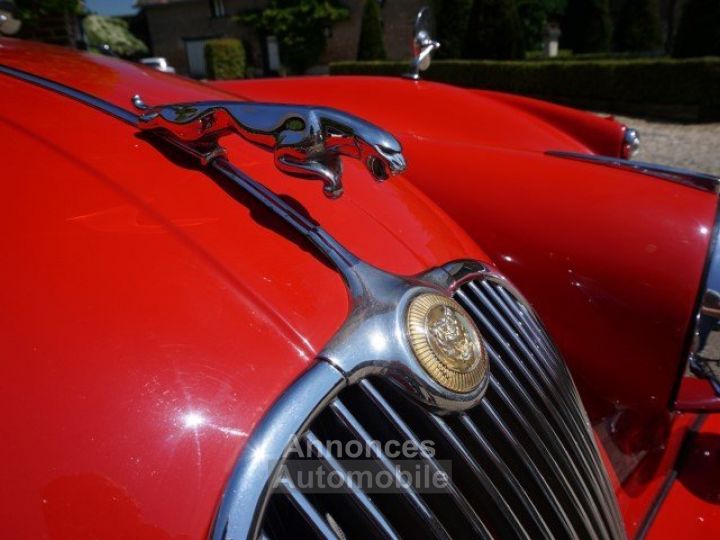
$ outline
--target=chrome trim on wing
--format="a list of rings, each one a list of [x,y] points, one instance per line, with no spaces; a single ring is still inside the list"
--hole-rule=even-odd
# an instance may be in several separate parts
[[[549,156],[588,162],[600,165],[627,170],[681,184],[689,187],[716,194],[720,192],[720,177],[711,174],[697,172],[686,169],[626,159],[582,153],[561,151],[546,151],[545,154]]]
[[[690,324],[690,332],[686,344],[685,368],[680,378],[677,389],[675,406],[681,410],[694,409],[696,405],[684,403],[685,393],[683,389],[686,379],[694,378],[707,380],[710,388],[708,394],[720,399],[720,204],[713,229],[705,266]]]

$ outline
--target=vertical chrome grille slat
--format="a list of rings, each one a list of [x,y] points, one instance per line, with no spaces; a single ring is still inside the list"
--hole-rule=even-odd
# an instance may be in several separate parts
[[[336,471],[344,481],[353,499],[361,510],[376,529],[383,534],[385,538],[396,540],[400,538],[391,525],[378,510],[369,497],[352,482],[344,468],[327,449],[316,435],[312,431],[308,430],[304,436],[314,450],[323,462],[327,465],[330,470]]]
[[[366,448],[369,448],[375,457],[387,471],[394,475],[403,489],[403,495],[410,501],[410,505],[432,529],[435,537],[443,539],[449,539],[450,535],[427,505],[413,487],[401,481],[394,466],[388,457],[378,450],[372,442],[372,438],[362,425],[349,410],[339,399],[335,399],[330,405],[331,409],[342,422],[353,432],[357,439],[364,443]]]
[[[548,538],[553,538],[552,533],[533,501],[514,473],[498,453],[492,447],[482,433],[467,414],[461,414],[460,419],[465,428],[483,449],[510,484],[517,497],[521,502],[537,526],[543,537]]]
[[[544,429],[557,440],[562,440],[557,430],[543,415],[538,413],[536,401],[529,395],[524,387],[492,348],[488,346],[497,367],[513,385],[515,391],[525,402],[537,422],[543,425]],[[593,500],[584,482],[578,483],[574,490],[569,483],[562,477],[560,479],[565,485],[569,495],[577,501],[581,495],[575,491],[579,488],[582,491],[585,498]],[[582,460],[581,453],[578,452],[571,439],[570,447],[576,459]],[[575,460],[569,458],[568,463],[572,464],[575,474],[581,476],[580,472],[575,466]],[[577,508],[582,514],[586,514],[583,505],[577,504]],[[564,452],[568,449],[563,445],[559,445]],[[591,505],[590,510],[591,512],[596,509]],[[606,527],[603,521],[602,526]],[[586,521],[587,516],[583,517]]]
[[[563,418],[567,424],[575,425],[574,419],[566,407],[569,402],[557,402],[567,394],[567,388],[563,388],[561,384],[549,377],[542,363],[537,361],[534,354],[523,346],[520,347],[528,361],[524,362],[517,352],[513,350],[512,345],[494,326],[485,316],[481,314],[482,320],[486,327],[492,329],[493,336],[500,342],[506,352],[523,372],[533,386],[543,396],[543,400],[555,401],[556,407],[552,408],[553,411],[558,410],[557,415]],[[506,322],[498,313],[495,307],[473,283],[469,287],[474,294],[475,298],[481,302],[484,307],[488,309],[495,319],[499,321],[502,328],[506,330],[513,342],[518,343],[515,333],[509,327]],[[472,302],[465,292],[460,296],[467,302]],[[473,309],[480,312],[473,304]],[[530,372],[531,368],[536,377]]]
[[[568,470],[576,477],[582,477],[573,458],[562,444],[558,444],[557,437],[553,429],[537,411],[533,408],[531,403],[527,401],[530,412],[543,429],[550,437],[542,438],[537,431],[527,421],[525,417],[518,409],[503,387],[496,379],[491,379],[491,385],[500,397],[504,404],[511,412],[518,423],[522,425],[525,432],[530,438],[541,455],[547,463],[556,478],[570,494],[575,494],[573,498],[578,499],[577,488],[574,489],[564,470]],[[580,489],[585,500],[593,501],[585,486],[581,484]],[[558,459],[562,460],[562,464],[558,463]],[[551,450],[548,445],[552,446]]]
[[[288,496],[293,505],[318,536],[326,540],[338,540],[337,536],[323,517],[300,490],[296,488],[292,481],[288,476],[284,476],[280,481],[282,487],[282,491]]]
[[[470,283],[468,287],[474,292],[476,297],[487,307],[516,345],[530,361],[529,363],[540,377],[547,391],[553,398],[558,397],[561,401],[557,407],[561,414],[566,420],[569,428],[577,435],[576,439],[581,442],[587,454],[592,454],[594,450],[586,435],[587,427],[580,416],[574,413],[576,401],[574,397],[574,389],[569,379],[565,378],[564,384],[557,380],[563,377],[553,377],[545,364],[539,357],[538,353],[530,350],[520,335],[511,328],[505,318],[501,316],[497,309],[502,306],[502,302],[495,292],[490,284],[486,281],[479,286],[483,288],[484,294],[475,283]],[[602,505],[607,495],[598,484],[594,469],[589,462],[585,471],[597,503]],[[612,528],[612,523],[607,521],[607,515],[602,518],[594,505],[590,507],[597,519],[603,519],[607,527]]]
[[[512,362],[537,397],[546,407],[555,423],[571,445],[576,445],[583,449],[584,437],[578,435],[577,430],[570,428],[562,411],[564,405],[555,402],[553,389],[542,388],[528,368],[528,362],[524,362],[511,347],[509,342],[498,332],[487,318],[463,291],[457,293],[458,297],[463,300],[464,305],[468,307],[472,313],[482,324],[483,329],[487,330],[502,348],[505,354],[503,357]],[[580,459],[584,460],[584,453],[579,451],[578,455]]]
[[[526,307],[515,301],[506,289],[500,285],[483,282],[487,287],[491,287],[508,308],[517,315],[521,332],[525,332],[528,339],[538,342],[549,358],[553,360],[556,368],[566,374],[569,382],[570,376],[567,367],[560,357],[555,347],[551,342],[547,333],[534,316],[530,313]],[[574,408],[586,427],[585,431],[590,442],[591,451],[589,457],[594,465],[593,483],[598,486],[604,497],[604,506],[612,523],[612,528],[619,537],[624,536],[624,529],[622,529],[622,519],[615,503],[608,506],[607,502],[615,499],[609,484],[605,479],[604,465],[596,448],[596,442],[593,438],[587,418],[582,408]],[[580,397],[574,384],[569,384],[571,394],[577,403],[581,402]]]
[[[506,358],[512,360],[512,365],[516,367],[526,382],[549,413],[561,436],[567,440],[568,446],[575,455],[577,459],[590,478],[594,478],[592,464],[587,461],[587,454],[596,451],[591,448],[587,437],[572,420],[568,420],[565,409],[565,404],[556,402],[554,398],[555,391],[547,388],[542,388],[529,369],[527,364],[520,359],[507,341],[473,302],[465,292],[459,291],[457,295],[481,323],[484,329],[488,331],[501,347],[506,354]]]
[[[552,360],[555,367],[566,374],[567,372],[566,366],[556,355],[554,348],[550,347],[545,337],[545,332],[540,332],[534,321],[529,320],[526,314],[516,302],[514,302],[506,290],[498,286],[483,282],[481,285],[487,290],[492,290],[503,304],[509,315],[515,322],[520,332],[526,337],[527,341],[536,343],[538,347],[543,349],[548,358]]]
[[[566,416],[576,427],[579,435],[586,441],[588,427],[580,416],[576,414],[577,408],[574,406],[579,398],[569,377],[554,377],[548,371],[548,366],[528,350],[524,344],[518,343],[524,349],[535,365],[544,373],[543,380],[550,381],[559,387],[558,396],[565,402],[566,408],[560,408],[561,412],[567,412]],[[546,339],[537,337],[534,341],[543,349],[557,371],[559,366],[563,366],[562,371],[566,371],[565,367],[549,344]],[[498,294],[488,282],[483,282],[481,286],[494,301],[498,305],[504,305]],[[519,321],[517,325],[520,329],[526,343],[530,343],[531,339],[524,330],[525,324]],[[493,300],[488,303],[492,310]],[[530,328],[534,328],[535,324],[529,324]],[[476,285],[469,285],[477,289]]]
[[[553,538],[553,535],[548,525],[527,492],[511,469],[503,459],[476,427],[469,416],[464,413],[460,415],[460,421],[468,432],[489,457],[509,484],[513,492],[537,527],[540,535],[546,538]]]
[[[528,335],[528,339],[536,341],[543,349],[559,371],[565,373],[569,382],[571,382],[569,371],[566,365],[559,356],[556,348],[550,340],[549,335],[527,307],[512,297],[508,290],[496,283],[486,284],[493,289],[504,303],[519,319],[519,328]],[[590,430],[589,422],[583,409],[576,407],[572,407],[581,419],[586,428],[584,432],[590,442],[589,458],[594,464],[594,483],[600,487],[600,491],[604,494],[604,506],[608,517],[612,522],[612,528],[618,538],[625,535],[622,520],[617,505],[606,503],[614,500],[614,495],[606,479],[604,467],[597,449],[597,444]],[[569,390],[576,403],[580,403],[581,399],[574,384],[569,384]]]
[[[527,450],[520,444],[512,433],[503,425],[501,420],[487,399],[480,405],[496,427],[508,441],[538,484],[552,506],[558,514],[566,530],[571,536],[578,537],[579,536],[564,508],[553,491],[548,484],[537,466],[527,452]],[[596,538],[595,533],[584,510],[576,499],[574,509],[580,518],[588,534],[591,538]]]
[[[561,398],[565,400],[566,404],[570,404],[568,393],[569,385],[567,380],[548,371],[548,366],[539,359],[538,349],[531,351],[532,343],[527,343],[519,331],[512,328],[507,320],[507,311],[503,310],[503,305],[498,303],[499,301],[492,288],[486,281],[481,285],[483,291],[480,290],[478,286],[473,283],[469,284],[469,289],[474,292],[475,296],[490,310],[494,317],[500,324],[505,331],[511,338],[516,347],[526,356],[542,375],[546,381],[558,391],[557,395]],[[505,311],[506,316],[501,315],[500,310]],[[538,348],[542,347],[538,343]],[[554,363],[552,367],[556,367]]]
[[[429,418],[448,440],[454,449],[462,458],[499,508],[506,513],[512,527],[516,534],[525,538],[530,538],[530,536],[523,526],[513,510],[501,493],[487,474],[470,454],[449,426],[440,418],[436,415],[430,414]]]
[[[549,355],[553,357],[565,367],[552,343],[550,342],[546,332],[540,326],[537,320],[526,310],[522,308],[521,315],[524,320],[528,321],[528,325],[533,329],[538,340],[543,343]],[[595,451],[590,453],[590,459],[595,463],[595,476],[602,489],[606,496],[607,500],[612,500],[614,496],[608,483],[604,481],[604,465],[600,458],[599,452]],[[623,534],[621,527],[622,519],[615,504],[611,506],[612,513],[615,517],[616,529],[619,535]],[[583,418],[583,422],[587,425],[589,430],[589,422],[583,410],[577,410],[578,414]],[[591,433],[588,433],[588,438],[591,442],[591,446],[594,450],[597,444]],[[580,397],[576,389],[573,384],[572,389],[573,394],[579,403]],[[499,290],[507,297],[509,295],[503,290]]]
[[[359,383],[361,387],[386,417],[400,432],[408,441],[412,441],[426,463],[436,472],[444,472],[436,460],[425,451],[422,442],[394,409],[366,378]],[[477,534],[483,537],[490,538],[490,534],[484,523],[470,504],[450,478],[447,484],[447,493],[453,498],[463,514]]]
[[[299,490],[286,475],[269,498],[265,521],[260,520],[259,539],[284,540],[308,525],[320,539],[370,535],[391,539],[417,537],[448,539],[462,537],[544,539],[564,538],[600,540],[625,538],[625,531],[595,438],[566,365],[533,312],[502,279],[491,276],[464,283],[452,295],[474,319],[484,339],[490,361],[488,391],[479,404],[461,413],[433,410],[417,402],[398,385],[388,383],[385,375],[370,370],[327,398],[325,406],[298,435],[312,447],[310,459],[318,459],[323,468],[348,479],[348,471],[374,464],[395,478],[395,490],[374,495],[364,487],[346,483],[342,491],[331,494]],[[429,493],[403,479],[403,473],[411,470],[418,462],[431,473],[451,472],[446,485]],[[351,464],[324,442],[337,440],[358,444],[368,451],[366,465]],[[383,440],[409,444],[419,452],[415,462],[402,460],[382,446]],[[436,444],[437,452],[429,452],[423,444],[429,440]]]

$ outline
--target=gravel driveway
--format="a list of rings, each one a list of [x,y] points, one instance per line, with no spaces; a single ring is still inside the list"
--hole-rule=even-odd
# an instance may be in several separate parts
[[[652,162],[687,168],[702,172],[720,175],[720,123],[692,124],[671,123],[616,116],[617,120],[637,129],[640,133],[641,139],[641,150],[634,158],[640,161]]]

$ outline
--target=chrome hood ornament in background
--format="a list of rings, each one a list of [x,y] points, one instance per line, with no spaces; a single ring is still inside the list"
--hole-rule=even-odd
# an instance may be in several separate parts
[[[22,23],[20,20],[15,17],[15,10],[12,3],[4,2],[0,2],[0,36],[12,36],[18,33],[21,27]]]
[[[203,164],[226,153],[217,141],[220,136],[235,133],[253,143],[273,151],[275,165],[284,173],[323,180],[325,194],[333,198],[342,195],[342,167],[340,156],[346,156],[362,160],[375,180],[382,181],[405,170],[406,164],[401,145],[392,134],[362,119],[332,108],[295,105],[224,101],[212,101],[164,105],[151,108],[144,104],[139,96],[135,96],[132,103],[143,112],[138,121],[139,127],[144,130],[162,130],[179,140],[195,147]]]
[[[419,11],[416,17],[414,29],[414,36],[412,44],[413,55],[410,72],[402,76],[405,78],[416,80],[420,79],[420,71],[426,71],[430,66],[432,53],[442,45],[439,42],[434,40],[431,35],[432,22],[430,8],[428,7],[423,7]]]

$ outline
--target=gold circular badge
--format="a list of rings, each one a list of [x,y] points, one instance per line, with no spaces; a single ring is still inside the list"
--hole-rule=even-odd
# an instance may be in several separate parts
[[[470,392],[479,386],[485,375],[488,364],[487,355],[477,328],[465,310],[453,299],[437,294],[426,293],[417,296],[411,301],[408,309],[406,325],[411,347],[419,362],[434,380],[449,390],[462,393]]]

